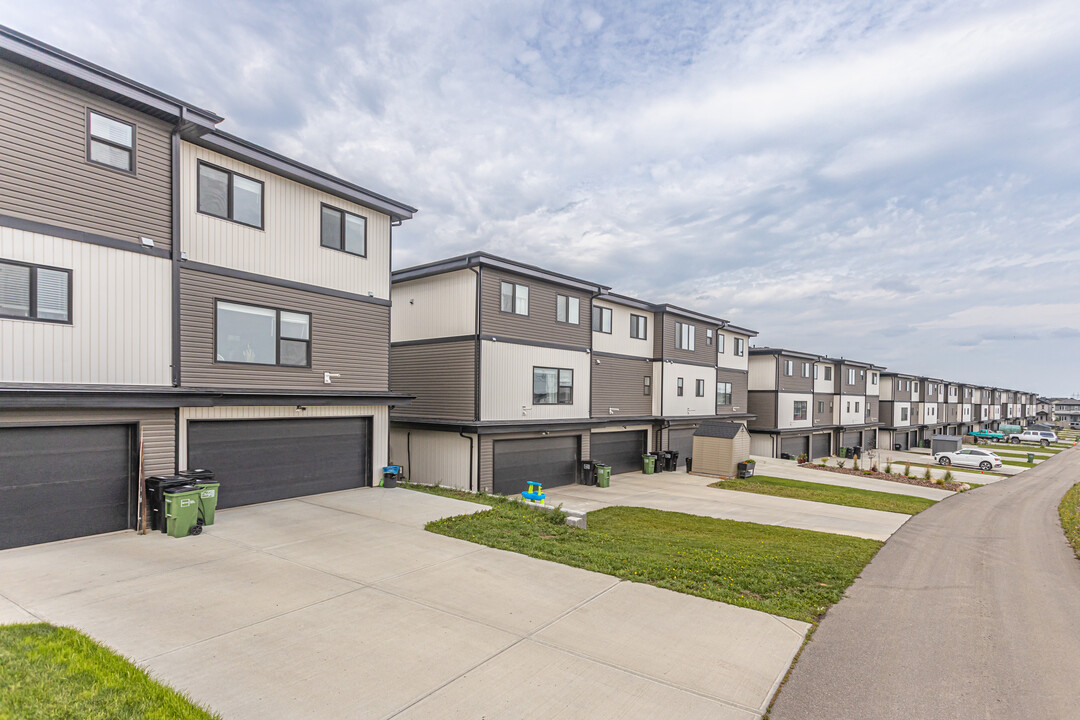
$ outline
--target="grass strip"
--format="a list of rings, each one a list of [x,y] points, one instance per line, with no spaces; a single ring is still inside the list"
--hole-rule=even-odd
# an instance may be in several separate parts
[[[981,444],[977,447],[981,449],[1000,450],[1010,450],[1016,452],[1029,452],[1045,453],[1051,455],[1055,455],[1069,448],[1063,447],[1043,447],[1039,445],[1032,444],[1028,445],[1022,444],[1010,444],[992,443],[990,444]]]
[[[129,661],[77,631],[44,623],[0,625],[0,717],[27,720],[74,718],[85,720],[209,720],[220,717],[199,707],[183,695],[151,679],[147,673]]]
[[[1059,513],[1061,524],[1068,540],[1080,559],[1080,483],[1076,483],[1066,492],[1059,505]]]
[[[843,486],[794,480],[769,476],[754,476],[750,478],[723,480],[709,485],[715,488],[798,499],[803,500],[914,515],[937,502],[931,499]]]
[[[1029,463],[1025,461],[1021,461],[1004,459],[1002,461],[1003,465],[1013,466],[1027,468],[1035,467],[1039,463]]]

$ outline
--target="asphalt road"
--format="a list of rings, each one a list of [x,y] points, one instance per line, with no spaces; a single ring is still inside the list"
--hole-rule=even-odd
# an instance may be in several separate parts
[[[948,499],[915,516],[894,534],[841,601],[829,611],[805,649],[773,705],[769,720],[950,720],[1016,719],[1065,720],[1080,717],[1080,562],[1064,538],[1056,508],[1069,486],[1080,481],[1080,448],[1073,448],[1022,474]]]

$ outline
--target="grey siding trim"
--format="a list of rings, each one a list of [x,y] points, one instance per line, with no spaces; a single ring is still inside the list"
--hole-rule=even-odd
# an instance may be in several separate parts
[[[471,421],[476,419],[474,398],[475,384],[475,343],[470,338],[453,343],[396,346],[391,349],[391,386],[394,390],[415,395],[417,399],[408,406],[394,409],[392,418],[417,417],[434,417],[455,420]]]
[[[591,294],[584,291],[486,267],[480,278],[481,334],[495,336],[501,341],[510,338],[533,341],[544,341],[555,347],[562,345],[585,349],[591,347]],[[500,301],[500,284],[503,280],[529,286],[529,316],[502,312]],[[579,298],[580,316],[578,325],[556,322],[556,294]]]
[[[730,382],[732,386],[732,404],[727,406],[717,406],[717,413],[722,414],[736,412],[748,412],[748,375],[746,371],[728,370],[722,368],[717,371],[717,382]],[[716,390],[714,386],[712,393]]]
[[[622,354],[616,353],[600,352],[593,350],[592,353],[594,357],[605,358],[617,358],[636,361],[639,362],[658,362],[660,358],[647,358],[639,356]]]
[[[309,390],[387,391],[389,384],[389,352],[386,327],[389,323],[389,308],[326,295],[195,271],[183,267],[181,271],[181,352],[185,386]],[[311,313],[311,368],[304,368],[228,364],[214,362],[214,304],[217,299]],[[324,383],[323,372],[340,373],[330,386]]]
[[[0,115],[0,175],[6,180],[0,184],[0,213],[141,244],[140,237],[151,237],[159,249],[170,250],[172,237],[170,124],[9,62],[0,59],[0,104],[7,110]],[[135,125],[135,174],[126,173],[86,162],[87,109],[94,109]]]
[[[663,358],[667,359],[713,367],[717,366],[717,351],[715,343],[715,333],[718,325],[711,325],[695,320],[670,313],[665,313],[662,331],[663,349]],[[676,348],[676,323],[692,324],[695,328],[695,351],[690,351]],[[714,343],[710,346],[706,342],[706,329],[714,330]]]
[[[195,271],[285,288],[332,297],[389,307],[391,302],[385,299],[338,290],[239,270],[192,261],[182,261],[182,269]]]
[[[653,395],[643,395],[644,377],[652,378],[652,363],[643,359],[627,359],[608,356],[594,358],[600,362],[591,364],[591,388],[592,394],[591,415],[596,418],[649,416],[652,411]],[[653,387],[651,393],[660,392],[660,388]],[[609,408],[619,408],[613,413],[609,412]]]
[[[747,404],[749,412],[756,415],[756,419],[749,422],[750,429],[763,428],[776,428],[777,420],[776,406],[777,400],[777,393],[770,391],[748,391],[748,397]]]
[[[476,335],[461,335],[459,336],[452,336],[393,342],[389,345],[393,348],[454,343],[465,341],[472,343],[476,340]]]
[[[0,226],[7,227],[28,232],[66,239],[101,246],[163,258],[171,258],[170,249],[157,247],[148,247],[125,240],[86,232],[70,228],[7,215],[0,215]]]

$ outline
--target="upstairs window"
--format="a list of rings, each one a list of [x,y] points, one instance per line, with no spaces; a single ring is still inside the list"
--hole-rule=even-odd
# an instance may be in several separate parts
[[[824,401],[818,401],[817,406],[817,411],[819,414],[824,413],[825,409],[825,405]]]
[[[908,415],[909,409],[906,407],[900,407],[901,415],[901,421],[905,422],[908,421]]]
[[[528,316],[529,314],[529,287],[527,286],[503,281],[500,284],[500,308],[502,312]]]
[[[860,402],[856,400],[855,404],[855,408],[854,409],[855,413],[859,413],[860,409]]]
[[[321,208],[320,242],[323,247],[339,250],[366,258],[366,218],[323,204]]]
[[[651,396],[651,376],[643,376],[643,396]]]
[[[311,349],[311,314],[222,301],[217,301],[216,306],[216,339],[215,360],[219,362],[300,367],[310,367]]]
[[[677,396],[684,396],[684,379],[680,376],[677,380]]]
[[[135,170],[134,158],[135,146],[135,126],[90,109],[88,116],[87,158],[89,162],[131,173]]]
[[[735,338],[735,356],[744,356],[745,352],[745,340],[742,338]]]
[[[259,181],[200,161],[198,171],[197,206],[198,212],[250,226],[259,229],[263,229],[263,183]]]
[[[534,367],[533,386],[533,405],[569,405],[573,404],[573,369],[539,367]]]
[[[847,384],[853,386],[854,386],[856,382],[855,369],[849,367],[847,377]]]
[[[713,342],[714,331],[711,329],[706,329],[706,342],[707,346],[712,346]]]
[[[913,384],[913,388],[914,392],[919,392],[919,384],[916,380]]]
[[[785,359],[783,369],[784,376],[790,377],[793,376],[793,371],[794,365],[793,361]]]
[[[592,328],[593,332],[599,332],[608,334],[612,334],[612,310],[609,308],[594,306],[592,313]]]
[[[876,386],[878,383],[878,373],[876,372],[872,372],[871,375],[871,384]]]
[[[865,416],[868,420],[872,414],[872,404],[868,401],[865,406]]]
[[[71,270],[54,268],[0,260],[0,317],[58,323],[71,323]]]
[[[728,382],[717,382],[717,406],[730,406],[732,403],[732,383]]]
[[[676,348],[690,351],[695,351],[695,326],[691,324],[675,322],[675,344]]]
[[[804,378],[810,378],[810,363],[803,361],[801,369],[803,379]]]
[[[832,381],[832,367],[827,365],[824,368],[824,381]]]
[[[795,401],[793,404],[793,420],[807,420],[807,401]]]
[[[630,337],[643,340],[647,339],[647,317],[631,314],[630,319]]]
[[[580,324],[580,299],[576,297],[557,295],[557,322],[577,325]]]
[[[819,366],[815,363],[813,366],[813,377],[816,381],[819,377]]]
[[[705,381],[702,379],[697,379],[695,385],[695,397],[705,397]]]
[[[717,332],[716,338],[717,346],[717,351],[720,355],[725,352],[725,337],[726,337],[723,333]]]

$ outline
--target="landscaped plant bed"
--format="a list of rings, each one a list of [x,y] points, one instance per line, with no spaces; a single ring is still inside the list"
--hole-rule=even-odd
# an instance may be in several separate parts
[[[900,474],[890,474],[879,471],[867,470],[861,470],[854,468],[841,468],[810,463],[802,463],[802,467],[862,477],[868,477],[895,482],[926,487],[939,488],[956,492],[961,492],[971,489],[968,483],[954,481],[946,482],[942,480],[930,480],[920,477],[910,477]]]
[[[1062,526],[1069,541],[1076,553],[1080,559],[1080,482],[1071,488],[1063,497],[1059,505],[1059,514]]]

